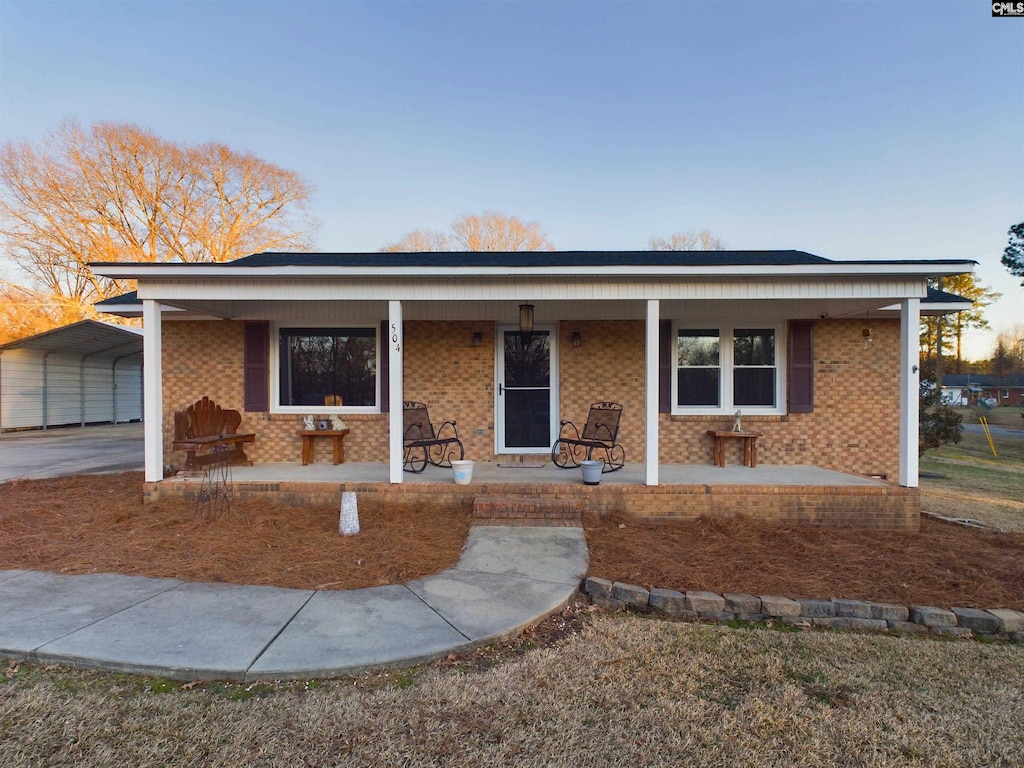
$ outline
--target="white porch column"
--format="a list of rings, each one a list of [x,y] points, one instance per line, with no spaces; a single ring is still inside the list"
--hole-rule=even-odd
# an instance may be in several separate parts
[[[145,480],[150,483],[163,479],[163,412],[162,389],[162,345],[161,304],[153,299],[143,299],[143,334],[144,348],[143,352],[144,394],[144,438]]]
[[[646,315],[645,356],[646,380],[646,412],[645,443],[646,485],[657,486],[659,477],[659,384],[660,301],[656,299],[649,299],[647,303]]]
[[[920,298],[909,298],[901,301],[900,372],[900,426],[899,449],[899,485],[906,487],[917,487],[919,483],[919,463],[918,442],[919,420],[919,344]]]
[[[402,308],[401,301],[390,300],[389,305],[387,344],[389,359],[389,398],[390,408],[389,429],[390,483],[403,483],[403,354],[402,347],[403,331]]]

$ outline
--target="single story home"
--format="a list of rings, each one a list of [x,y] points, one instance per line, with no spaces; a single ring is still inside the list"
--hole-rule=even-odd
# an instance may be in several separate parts
[[[658,489],[668,466],[711,466],[710,430],[729,430],[739,410],[744,428],[764,433],[757,445],[760,466],[810,466],[885,480],[891,487],[913,489],[918,485],[918,334],[929,278],[971,272],[975,262],[964,260],[883,260],[835,261],[796,250],[695,252],[599,252],[260,253],[222,264],[100,263],[90,265],[98,276],[139,281],[136,296],[99,305],[104,311],[145,317],[146,481],[157,484],[169,462],[173,413],[204,396],[243,413],[242,430],[257,434],[247,452],[256,465],[299,461],[298,436],[303,415],[342,416],[350,431],[345,440],[346,461],[382,465],[381,481],[397,486],[409,479],[403,471],[403,400],[427,403],[434,420],[456,419],[467,457],[483,463],[548,454],[564,420],[584,422],[591,402],[612,401],[624,405],[619,436],[628,464],[641,469],[639,485]],[[741,463],[739,441],[729,441],[727,462]]]

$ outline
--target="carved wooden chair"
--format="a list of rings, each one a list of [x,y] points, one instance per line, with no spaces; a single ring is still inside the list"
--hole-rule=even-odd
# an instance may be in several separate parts
[[[572,421],[561,421],[559,435],[551,450],[552,460],[559,468],[578,467],[583,460],[600,460],[604,462],[603,472],[611,472],[623,468],[625,461],[624,447],[616,442],[623,408],[621,404],[610,402],[598,402],[591,405],[586,423],[581,431]]]
[[[252,465],[245,453],[243,443],[254,442],[255,433],[238,433],[242,417],[238,410],[225,409],[205,395],[185,410],[174,413],[174,437],[171,449],[186,452],[185,468],[191,470],[222,461],[237,465]],[[229,447],[228,453],[216,456],[211,452],[214,447]]]
[[[424,471],[428,463],[441,467],[450,467],[453,460],[462,460],[464,456],[464,447],[457,433],[456,422],[452,420],[443,422],[435,429],[430,420],[427,406],[421,402],[405,401],[403,405],[403,419],[404,471],[419,473]]]

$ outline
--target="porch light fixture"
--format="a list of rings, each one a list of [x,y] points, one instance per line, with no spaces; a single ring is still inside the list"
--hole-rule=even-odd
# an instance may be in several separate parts
[[[866,327],[862,329],[863,344],[863,348],[866,350],[872,348],[874,339],[873,340],[872,330]]]
[[[571,335],[571,342],[574,347],[578,347],[581,346],[582,339],[581,334],[579,330],[574,330]]]
[[[519,329],[520,333],[532,333],[534,326],[534,305],[527,303],[519,305]]]
[[[471,339],[471,345],[474,347],[480,347],[482,342],[482,336],[481,332],[473,332]]]

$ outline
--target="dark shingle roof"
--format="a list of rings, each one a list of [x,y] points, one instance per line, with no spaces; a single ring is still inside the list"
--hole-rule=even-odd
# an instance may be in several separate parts
[[[95,303],[95,307],[114,306],[132,304],[136,304],[140,302],[136,291],[133,291],[111,297],[105,299]]]
[[[971,300],[957,295],[929,287],[927,290],[927,295],[922,301],[929,303],[961,303],[965,302],[973,304]]]
[[[383,252],[357,253],[291,253],[269,252],[255,254],[230,262],[228,266],[251,267],[319,266],[326,267],[519,267],[564,266],[577,267],[612,266],[727,266],[828,264],[830,260],[801,251],[789,250],[774,251],[560,251],[500,252]]]
[[[942,386],[947,387],[965,387],[972,385],[983,387],[1024,388],[1024,375],[1018,374],[1004,377],[988,374],[947,374],[942,376]]]

